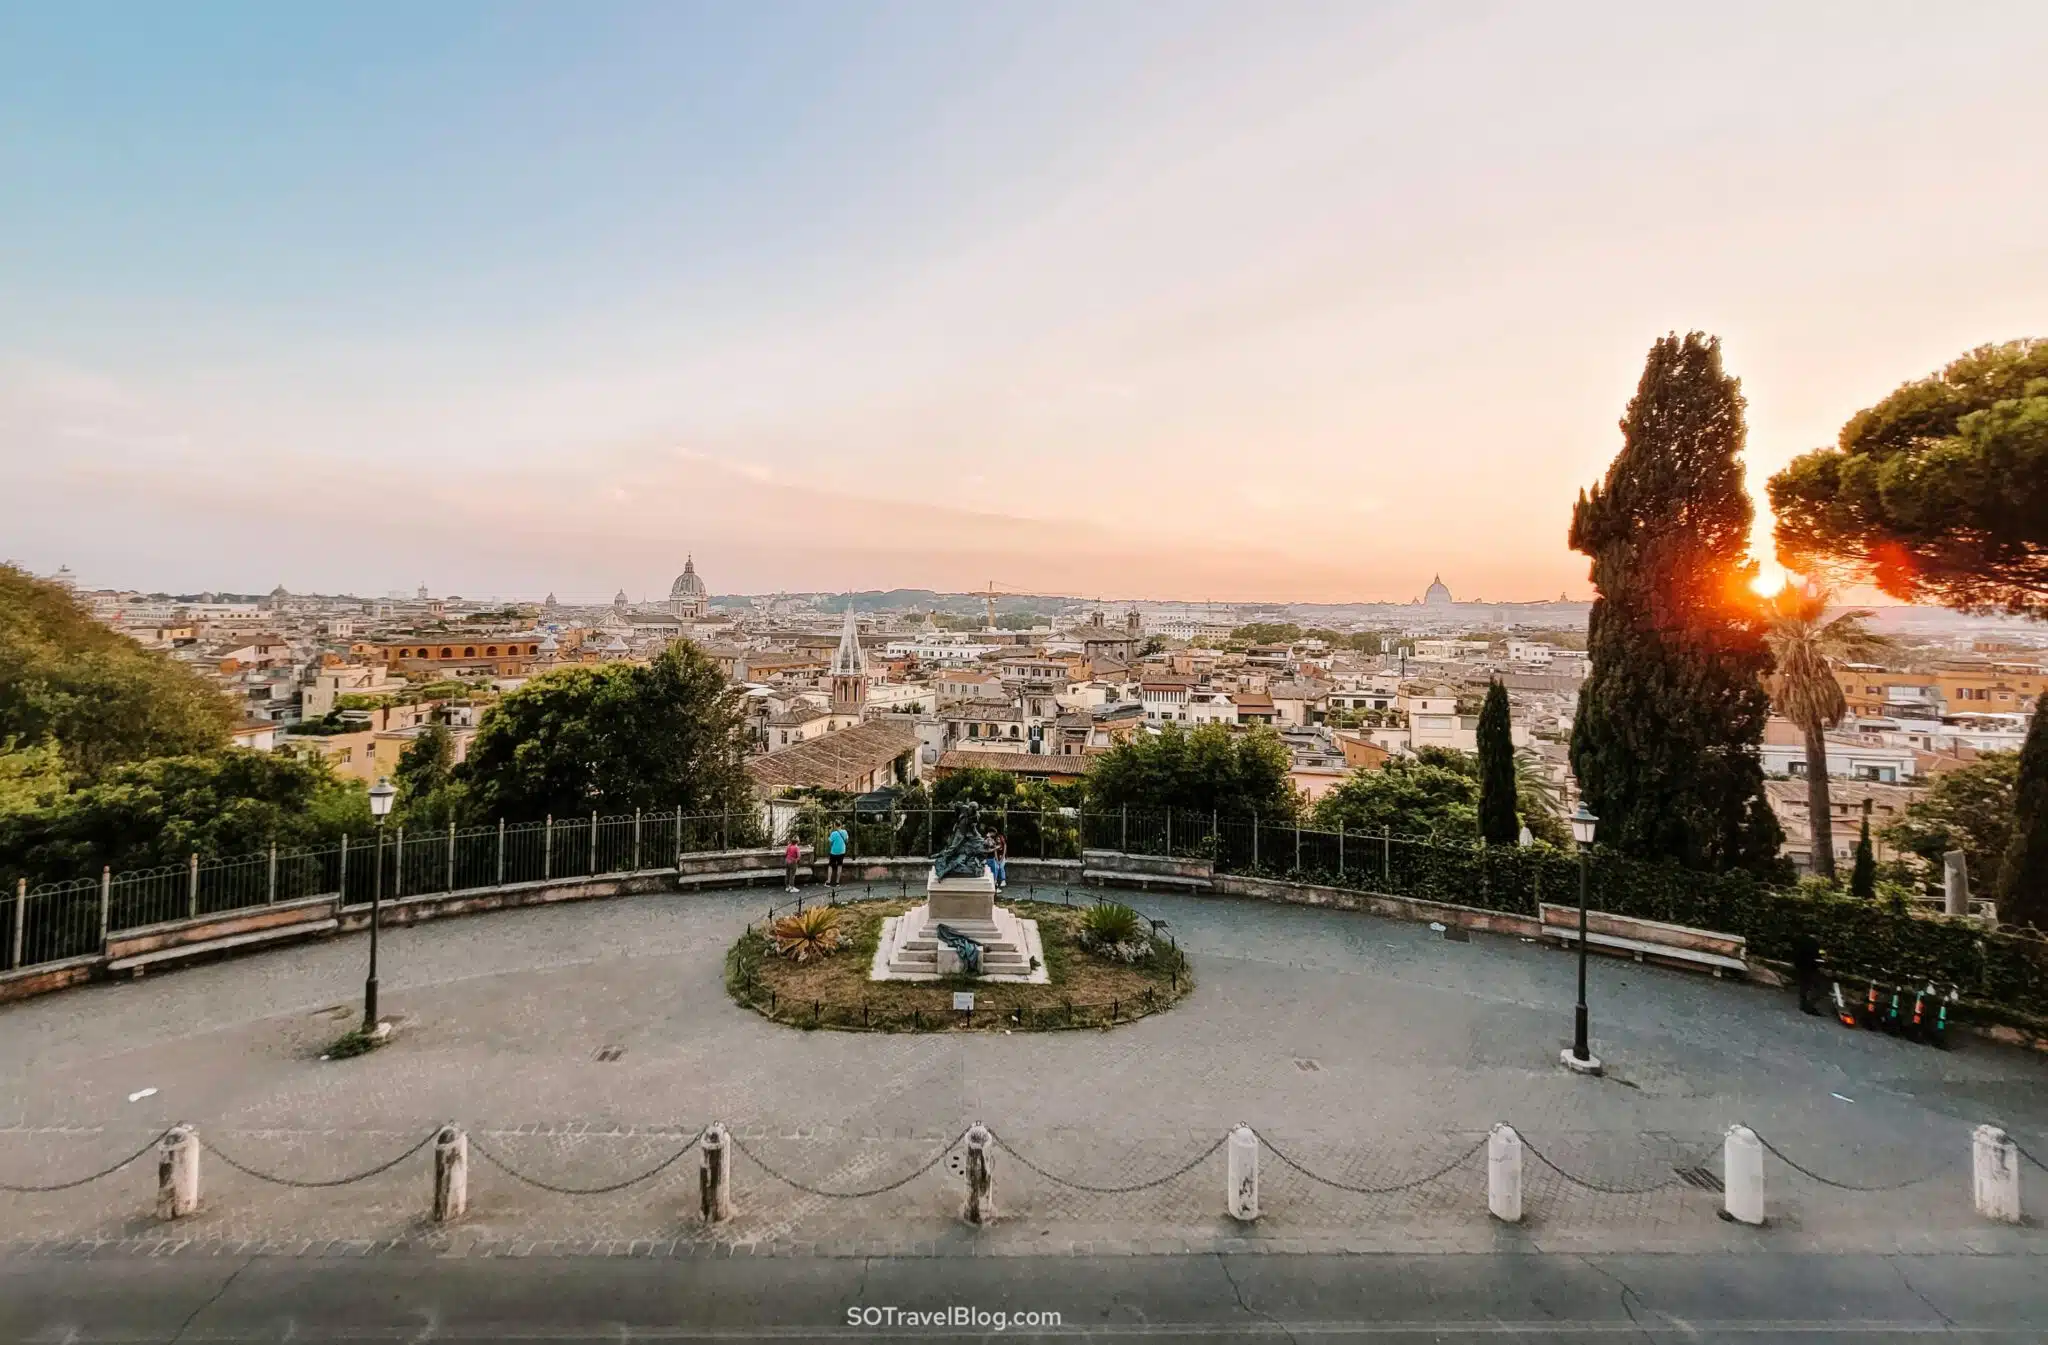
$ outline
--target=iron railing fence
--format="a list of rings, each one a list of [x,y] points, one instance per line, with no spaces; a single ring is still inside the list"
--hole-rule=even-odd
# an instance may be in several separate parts
[[[483,889],[495,886],[672,869],[683,856],[724,850],[738,843],[796,839],[822,860],[834,829],[846,832],[846,852],[852,861],[932,855],[949,843],[960,816],[956,807],[868,809],[803,803],[774,815],[766,838],[757,819],[744,815],[649,811],[434,829],[392,827],[325,845],[222,857],[188,856],[186,863],[36,885],[18,884],[5,926],[12,938],[0,963],[14,969],[100,952],[108,937],[146,926],[316,897],[339,897],[344,904]],[[1571,893],[1571,858],[1548,851],[1507,851],[1405,836],[1331,832],[1244,815],[1164,809],[1015,810],[982,808],[980,825],[1003,838],[1010,859],[1078,860],[1084,848],[1214,862],[1217,871],[1336,882],[1385,892],[1530,913],[1546,892],[1565,899]]]
[[[12,894],[0,894],[8,909],[0,920],[0,969],[24,968],[103,952],[108,938],[144,927],[311,898],[339,898],[344,906],[366,903],[379,893],[388,898],[469,891],[507,884],[672,869],[682,855],[708,852],[759,839],[759,824],[745,816],[685,813],[679,810],[427,830],[386,827],[366,837],[346,836],[331,844],[218,857],[191,854],[184,863],[32,885],[19,879]]]
[[[525,883],[671,870],[686,856],[795,839],[822,861],[834,830],[843,828],[850,860],[929,856],[948,844],[960,817],[957,808],[834,807],[808,800],[771,803],[764,815],[649,811],[434,829],[389,827],[322,846],[221,857],[188,856],[185,863],[16,888],[1,895],[0,969],[20,968],[103,952],[110,936],[165,922],[317,897],[359,906],[379,892],[392,899]],[[1534,917],[1543,902],[1575,903],[1581,874],[1581,857],[1545,846],[1487,847],[1457,839],[1316,828],[1246,813],[1138,808],[1021,810],[981,808],[978,824],[1004,839],[1011,860],[1078,860],[1085,849],[1212,863],[1218,873],[1287,879]],[[1583,860],[1597,907],[1605,911],[1709,929],[1771,934],[1769,889],[1739,875],[1692,873],[1595,850]],[[2030,1002],[2048,991],[2048,954],[2036,956],[2035,939],[1976,980],[2018,986]],[[1971,944],[1945,961],[1984,959],[1982,930],[1944,928],[1936,933]],[[1850,959],[1887,966],[1910,951],[1870,948]]]

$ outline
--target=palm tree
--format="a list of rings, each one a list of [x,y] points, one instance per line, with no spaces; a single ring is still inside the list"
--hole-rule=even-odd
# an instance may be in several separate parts
[[[1525,745],[1515,749],[1514,756],[1518,795],[1538,799],[1549,813],[1562,814],[1562,788],[1549,774],[1540,758],[1532,747]]]
[[[1871,614],[1868,610],[1849,611],[1825,620],[1829,592],[1816,582],[1798,586],[1787,584],[1769,604],[1767,638],[1776,665],[1764,682],[1775,710],[1800,729],[1804,737],[1813,873],[1831,880],[1835,875],[1825,733],[1840,723],[1848,708],[1833,666],[1884,647],[1890,642],[1868,631],[1862,624]]]

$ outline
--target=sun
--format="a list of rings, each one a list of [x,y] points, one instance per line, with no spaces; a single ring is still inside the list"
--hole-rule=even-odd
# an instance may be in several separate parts
[[[1750,589],[1761,598],[1774,598],[1787,585],[1788,577],[1781,567],[1773,563],[1766,562],[1750,582]]]

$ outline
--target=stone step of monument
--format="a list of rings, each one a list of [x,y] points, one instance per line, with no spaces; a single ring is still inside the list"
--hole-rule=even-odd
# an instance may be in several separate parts
[[[907,946],[893,951],[889,965],[929,965],[935,962],[939,951],[938,947],[925,947]],[[983,948],[982,961],[984,966],[1009,965],[1026,965],[1030,959],[1023,950],[1012,947],[1002,948]]]
[[[979,944],[1016,944],[1021,929],[1005,929],[999,925],[945,925],[956,934],[964,934]],[[938,925],[927,925],[922,929],[913,929],[910,937],[922,940],[936,940],[938,936]]]
[[[1021,946],[1019,938],[1012,934],[1000,931],[976,932],[957,930],[955,932],[985,946]],[[927,929],[912,935],[903,942],[926,944],[942,942],[935,930]]]
[[[977,940],[1003,938],[1006,932],[1004,925],[994,921],[972,920],[954,921],[927,921],[920,933],[935,937],[938,924],[943,923],[950,929]]]

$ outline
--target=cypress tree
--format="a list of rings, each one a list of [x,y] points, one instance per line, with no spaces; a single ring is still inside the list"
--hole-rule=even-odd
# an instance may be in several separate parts
[[[1510,709],[1505,687],[1496,679],[1491,681],[1478,719],[1477,748],[1479,771],[1479,824],[1482,840],[1488,845],[1513,845],[1520,838],[1517,811],[1517,782],[1511,734]]]
[[[1874,856],[1870,835],[1869,810],[1866,804],[1861,824],[1859,839],[1855,852],[1850,883],[1850,894],[1860,898],[1872,898],[1875,894],[1875,879]]]
[[[2042,704],[2048,697],[2037,697],[2030,727],[2019,757],[2012,830],[1998,878],[1997,893],[1999,916],[2004,922],[2048,929],[2048,705]]]
[[[1779,875],[1781,831],[1765,799],[1758,746],[1770,706],[1761,679],[1770,666],[1763,613],[1746,586],[1753,571],[1744,558],[1753,511],[1743,485],[1744,403],[1737,380],[1724,373],[1718,340],[1695,333],[1656,341],[1622,423],[1623,445],[1601,484],[1579,496],[1569,534],[1570,546],[1590,557],[1597,595],[1589,621],[1590,676],[1580,693],[1570,755],[1586,804],[1600,817],[1600,843],[1639,858],[1672,860],[1689,867]]]

